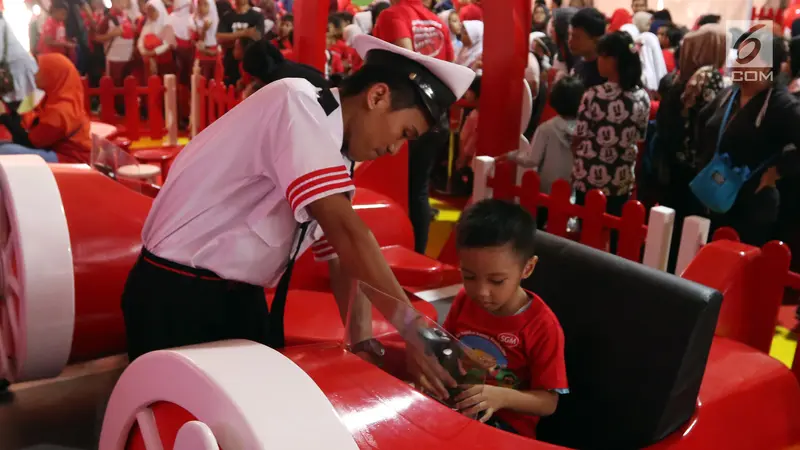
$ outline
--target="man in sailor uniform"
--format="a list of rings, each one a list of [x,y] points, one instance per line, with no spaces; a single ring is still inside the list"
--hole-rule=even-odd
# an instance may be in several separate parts
[[[329,89],[317,80],[287,77],[270,82],[195,137],[176,159],[144,225],[142,254],[130,273],[121,299],[131,360],[152,350],[230,339],[248,339],[278,348],[283,345],[282,315],[294,260],[311,246],[316,258],[329,261],[332,287],[341,311],[346,311],[355,280],[362,280],[385,294],[401,299],[407,298],[382,255],[374,236],[351,207],[353,162],[371,160],[396,153],[404,143],[446,123],[448,108],[468,89],[475,75],[470,69],[406,50],[367,35],[358,36],[353,45],[365,62],[363,68],[344,81],[340,89]],[[277,287],[272,312],[268,311],[263,287]],[[364,345],[355,344],[354,351],[372,351],[373,339],[364,339]],[[367,311],[358,320],[367,321],[370,308],[353,308]]]

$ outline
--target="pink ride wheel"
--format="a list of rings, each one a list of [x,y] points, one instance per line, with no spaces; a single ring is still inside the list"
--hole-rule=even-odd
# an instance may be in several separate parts
[[[50,167],[39,156],[28,155],[0,156],[0,290],[0,377],[15,382],[57,376],[69,358],[75,321],[74,276],[71,247],[65,214],[61,202],[60,192]]]
[[[152,450],[169,449],[186,450],[247,449],[252,450],[278,448],[285,450],[320,448],[332,450],[354,450],[358,448],[353,437],[337,415],[329,400],[309,375],[283,354],[260,344],[247,341],[226,341],[211,344],[149,353],[135,360],[121,376],[108,403],[99,442],[99,450]]]

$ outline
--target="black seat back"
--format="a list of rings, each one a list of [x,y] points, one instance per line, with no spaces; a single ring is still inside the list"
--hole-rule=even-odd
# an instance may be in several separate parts
[[[543,232],[537,236],[537,253],[540,259],[532,277],[523,286],[539,294],[559,318],[565,334],[565,354],[570,393],[561,397],[556,413],[540,422],[537,434],[539,439],[556,444],[581,449],[628,449],[641,448],[661,440],[688,420],[693,413],[706,364],[722,299],[718,291]]]

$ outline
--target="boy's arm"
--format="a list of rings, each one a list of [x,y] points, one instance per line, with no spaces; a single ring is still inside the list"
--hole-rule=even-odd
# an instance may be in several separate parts
[[[559,394],[552,391],[542,390],[520,391],[501,387],[503,400],[504,408],[523,414],[533,415],[542,417],[551,415],[555,412],[558,402]]]

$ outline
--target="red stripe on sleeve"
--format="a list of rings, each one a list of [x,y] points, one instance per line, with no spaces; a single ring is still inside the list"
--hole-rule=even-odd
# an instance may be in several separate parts
[[[351,181],[351,178],[346,173],[337,173],[318,177],[314,180],[303,183],[300,187],[289,193],[289,197],[287,199],[291,205],[295,204],[297,198],[310,191],[326,183]]]
[[[313,253],[314,257],[316,260],[320,260],[336,255],[336,252],[332,249],[334,248],[330,248],[329,250],[322,252],[315,252]]]
[[[305,190],[302,195],[295,197],[294,201],[291,204],[293,212],[296,212],[298,206],[308,199],[320,194],[330,191],[332,191],[348,187],[353,186],[353,181],[348,177],[347,181],[325,185],[311,190]]]
[[[291,191],[301,184],[315,177],[329,174],[341,171],[347,172],[346,166],[342,165],[341,166],[331,167],[323,169],[316,170],[308,173],[297,178],[290,184],[286,190],[285,195],[287,199]]]

